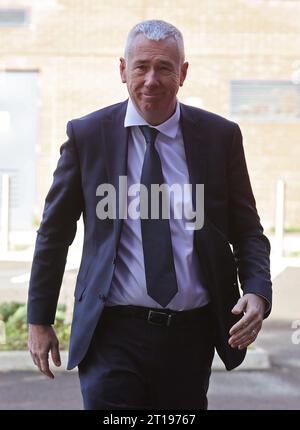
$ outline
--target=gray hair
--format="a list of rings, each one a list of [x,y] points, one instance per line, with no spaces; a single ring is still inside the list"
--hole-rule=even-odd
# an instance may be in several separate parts
[[[174,26],[162,20],[147,20],[139,23],[132,28],[129,32],[125,48],[125,52],[124,54],[126,62],[128,61],[128,55],[134,39],[138,34],[142,34],[148,39],[157,41],[166,39],[172,37],[176,42],[183,62],[185,56],[184,49],[184,45],[182,33]]]

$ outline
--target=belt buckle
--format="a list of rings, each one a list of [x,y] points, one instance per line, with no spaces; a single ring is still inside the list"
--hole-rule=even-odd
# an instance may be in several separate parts
[[[165,326],[163,325],[170,326],[172,317],[172,314],[165,314],[167,313],[151,310],[149,310],[147,321],[148,322],[151,324],[159,326]],[[155,321],[155,315],[158,316],[158,319],[161,318],[161,321]],[[154,316],[154,320],[153,318]]]

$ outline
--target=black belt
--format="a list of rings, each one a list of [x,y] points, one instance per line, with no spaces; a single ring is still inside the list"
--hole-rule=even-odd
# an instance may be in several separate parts
[[[168,309],[160,309],[129,305],[118,305],[116,306],[108,306],[104,308],[103,315],[106,316],[115,316],[113,317],[122,316],[133,317],[145,320],[150,324],[161,326],[169,326],[175,324],[191,324],[198,323],[203,320],[203,317],[208,317],[210,308],[210,304],[200,308],[184,311],[175,311]]]

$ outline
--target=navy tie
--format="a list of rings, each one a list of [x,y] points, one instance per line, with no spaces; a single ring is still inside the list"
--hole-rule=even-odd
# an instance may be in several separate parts
[[[164,183],[160,157],[154,145],[158,130],[147,126],[139,126],[145,138],[147,145],[142,170],[141,179],[141,183],[147,187],[148,193],[148,219],[141,219],[141,228],[147,289],[148,294],[158,303],[165,308],[178,291],[173,255],[169,219],[162,219],[162,201],[160,198],[159,215],[158,219],[151,219],[151,184],[156,184],[160,185]]]

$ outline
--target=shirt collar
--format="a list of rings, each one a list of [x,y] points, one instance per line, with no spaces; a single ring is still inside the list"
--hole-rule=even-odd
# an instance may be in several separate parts
[[[132,100],[129,97],[125,118],[124,123],[124,127],[138,126],[143,125],[147,125],[151,127],[155,128],[160,132],[171,138],[175,138],[177,134],[179,126],[180,112],[180,107],[178,99],[176,105],[176,109],[173,115],[167,120],[161,124],[154,127],[147,123],[147,122],[140,114],[137,110]]]

